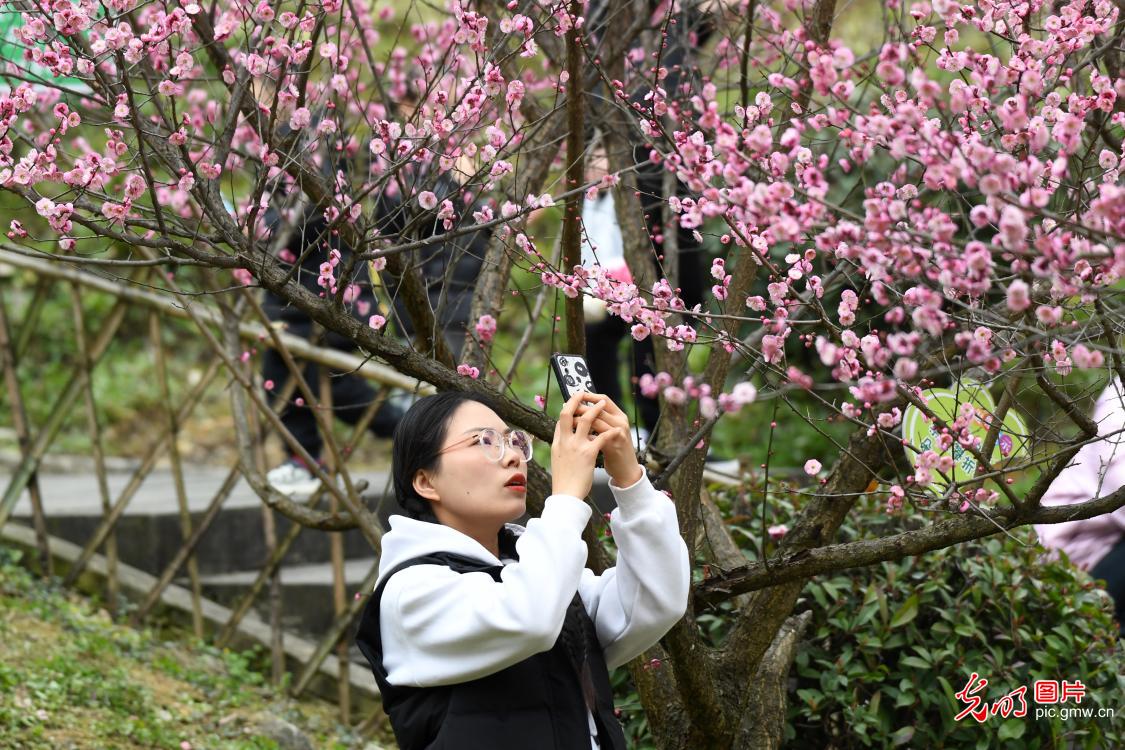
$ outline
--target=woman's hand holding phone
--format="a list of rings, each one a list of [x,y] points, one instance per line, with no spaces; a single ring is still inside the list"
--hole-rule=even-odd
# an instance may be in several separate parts
[[[639,465],[629,434],[628,417],[608,396],[581,391],[573,394],[563,408],[556,426],[552,447],[553,493],[585,497],[592,487],[592,475],[598,453],[602,453],[606,470],[615,485],[624,488],[639,480],[643,472]]]
[[[629,435],[630,429],[628,417],[609,397],[602,394],[587,394],[591,400],[601,403],[603,407],[597,414],[593,423],[593,432],[610,435],[603,448],[604,466],[614,484],[618,487],[627,487],[638,481],[644,473],[637,459],[635,448]],[[579,406],[579,414],[586,407]]]
[[[573,394],[563,407],[556,425],[551,450],[552,494],[568,494],[583,499],[591,490],[595,463],[598,455],[615,435],[613,428],[607,431],[599,430],[596,436],[591,434],[593,426],[606,405],[595,395],[580,391]],[[582,400],[596,401],[592,406],[583,405]],[[623,436],[628,442],[628,434]]]

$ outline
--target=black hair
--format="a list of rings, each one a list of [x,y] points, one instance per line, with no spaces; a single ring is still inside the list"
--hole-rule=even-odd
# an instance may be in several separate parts
[[[446,438],[452,417],[462,403],[473,401],[492,407],[484,397],[471,393],[449,391],[425,397],[415,402],[397,424],[393,434],[392,461],[392,477],[396,498],[405,515],[411,518],[434,523],[438,522],[430,501],[418,494],[413,487],[413,479],[419,470],[434,471],[438,469],[442,457],[438,454]]]

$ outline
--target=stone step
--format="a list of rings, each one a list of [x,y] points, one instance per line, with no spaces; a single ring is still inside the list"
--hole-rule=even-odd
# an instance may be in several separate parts
[[[330,563],[284,565],[280,570],[282,625],[286,630],[313,639],[327,630],[335,619],[333,569]],[[203,596],[227,606],[232,606],[257,579],[259,571],[252,569],[200,576],[200,580]],[[344,567],[345,588],[349,596],[371,592],[359,592],[359,587],[378,560],[374,556],[346,560]],[[254,610],[262,620],[269,620],[268,589],[263,591],[254,605]],[[181,576],[177,582],[181,585],[188,585],[187,576]],[[363,663],[362,657],[356,649],[353,658]]]
[[[96,477],[91,473],[39,473],[38,479],[46,515],[102,516],[102,503]],[[129,503],[124,515],[178,513],[174,475],[169,468],[158,468],[150,472]],[[188,465],[182,468],[189,511],[201,513],[206,509],[228,475],[230,469],[209,465]],[[259,508],[261,501],[246,481],[240,478],[223,504],[224,509]],[[351,473],[353,482],[364,480],[368,482],[367,492],[379,496],[390,491],[389,471],[363,471]],[[134,475],[128,471],[112,471],[107,473],[111,506]],[[13,515],[29,516],[31,511],[30,497],[25,489],[17,502]],[[11,471],[0,471],[0,481],[7,485],[11,478]]]
[[[153,471],[135,493],[116,527],[120,561],[153,574],[160,574],[184,543],[173,472],[159,469]],[[258,568],[266,561],[263,503],[244,480],[239,480],[197,547],[196,556],[200,572],[207,574]],[[42,474],[39,481],[48,533],[82,546],[92,535],[102,519],[102,501],[95,476]],[[228,474],[218,467],[185,467],[185,490],[193,527],[198,523]],[[315,530],[304,530],[291,546],[285,561],[297,564],[329,561],[329,535]],[[386,472],[364,472],[353,477],[353,481],[363,479],[369,482],[364,498],[367,505],[384,517],[397,511],[393,501],[384,508],[383,493],[388,484]],[[342,531],[346,558],[371,556],[373,550],[358,530]],[[26,489],[13,510],[12,521],[31,525],[31,501]],[[131,474],[115,472],[107,474],[111,503],[115,502],[131,478]],[[275,512],[276,535],[279,540],[288,532],[292,522]],[[295,495],[294,500],[305,500],[307,496]]]

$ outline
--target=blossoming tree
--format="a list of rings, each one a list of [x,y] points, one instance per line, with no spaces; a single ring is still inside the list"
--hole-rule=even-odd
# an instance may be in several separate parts
[[[804,580],[818,573],[896,559],[1029,524],[1088,518],[1125,505],[1122,491],[1064,509],[1039,506],[1048,484],[1099,429],[1083,412],[1076,369],[1123,375],[1120,285],[1125,266],[1125,195],[1119,171],[1125,122],[1121,6],[1110,0],[889,1],[846,8],[831,0],[656,1],[451,0],[441,8],[364,0],[177,2],[4,0],[0,12],[17,19],[0,92],[0,186],[30,207],[9,225],[4,249],[152,283],[196,308],[215,302],[229,319],[256,312],[252,289],[263,287],[400,372],[438,387],[486,392],[502,417],[548,441],[554,429],[548,414],[505,397],[491,354],[496,326],[526,314],[508,293],[512,269],[525,268],[566,297],[566,348],[582,350],[582,297],[597,297],[640,338],[655,339],[657,372],[641,385],[663,408],[661,436],[647,457],[655,478],[676,499],[685,540],[701,565],[689,615],[632,669],[655,736],[663,748],[774,746],[780,741],[787,671],[805,619],[792,615]],[[783,418],[790,435],[829,418],[853,430],[836,455],[808,456],[805,501],[768,560],[747,560],[715,518],[700,479],[712,430],[723,417],[749,408],[769,415],[796,393],[822,412]],[[470,340],[457,361],[435,329],[435,313],[411,256],[421,247],[483,230],[491,236],[472,304]],[[631,279],[580,262],[581,200],[612,190]],[[277,253],[267,211],[291,223],[309,206],[325,218],[325,237],[309,249],[321,266],[317,294],[294,279],[295,259]],[[418,335],[408,345],[388,335],[383,314],[354,316],[356,290],[370,274],[392,278]],[[889,511],[916,520],[893,537],[834,544],[836,531],[864,493],[879,494]],[[716,248],[707,300],[688,308],[676,284],[677,228]],[[267,502],[321,529],[360,525],[378,543],[371,519],[349,490],[339,494],[349,513],[326,516],[277,497],[247,459],[246,474]],[[199,324],[237,379],[236,405],[268,408],[232,343]],[[857,49],[832,33],[836,16],[878,18],[878,43]],[[1061,432],[1011,415],[1036,392],[1067,424]],[[528,216],[544,209],[562,213],[559,256],[550,252]],[[717,644],[704,639],[693,616],[726,601],[727,635]],[[664,175],[657,232],[637,182],[645,172]],[[583,166],[592,136],[600,139],[610,162],[607,176],[588,183]],[[535,466],[529,496],[541,500],[550,482]],[[703,369],[688,370],[688,352],[706,348]],[[972,392],[940,406],[937,389]],[[674,40],[688,53],[664,59]],[[1034,478],[1019,493],[1014,476]]]

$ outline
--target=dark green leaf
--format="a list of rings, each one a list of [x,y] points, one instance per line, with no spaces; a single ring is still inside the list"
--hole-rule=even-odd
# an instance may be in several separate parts
[[[1025,732],[1026,726],[1026,719],[1011,719],[1003,722],[1000,726],[997,735],[1000,740],[1012,740],[1021,738]]]
[[[911,622],[918,615],[919,600],[917,594],[912,594],[896,612],[891,621],[890,626],[896,628]]]

